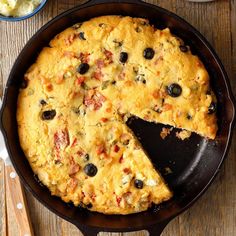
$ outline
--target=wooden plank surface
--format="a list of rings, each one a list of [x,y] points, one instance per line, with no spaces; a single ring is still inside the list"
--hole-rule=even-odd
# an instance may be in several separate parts
[[[4,161],[0,160],[0,214],[1,218],[0,225],[0,235],[2,236],[6,236],[7,227],[6,220],[6,210],[5,193],[5,186],[4,171],[4,167],[3,162]]]
[[[175,219],[167,226],[162,235],[165,236],[196,236],[201,235],[232,236],[236,235],[236,136],[234,131],[233,142],[227,159],[220,173],[217,177],[214,183],[204,195],[196,204],[184,213]],[[166,0],[154,1],[149,0],[148,2],[159,5],[176,13],[188,21],[193,25],[208,39],[215,49],[220,57],[229,75],[235,96],[236,93],[236,0],[219,0],[209,3],[191,3],[185,0]],[[74,0],[50,0],[44,10],[34,17],[25,21],[16,23],[4,22],[0,22],[0,81],[4,86],[10,70],[17,55],[30,37],[44,24],[58,14],[82,2]],[[63,236],[82,235],[76,227],[53,214],[43,206],[27,192],[28,205],[30,206],[30,212],[36,236]],[[4,185],[2,170],[4,165],[0,161],[0,234],[4,235],[5,216]],[[145,231],[133,233],[100,233],[99,236],[135,236],[133,235],[141,236],[148,235]],[[18,232],[15,222],[13,213],[9,211],[8,218],[10,221],[10,235],[17,236]]]

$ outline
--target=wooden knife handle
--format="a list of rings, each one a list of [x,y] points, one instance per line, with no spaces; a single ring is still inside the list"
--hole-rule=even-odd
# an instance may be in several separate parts
[[[6,196],[8,199],[9,197],[12,204],[18,225],[20,231],[20,235],[18,236],[34,236],[32,225],[30,219],[28,210],[27,206],[27,202],[25,196],[24,190],[22,186],[18,176],[12,166],[5,166],[5,171],[6,191]]]

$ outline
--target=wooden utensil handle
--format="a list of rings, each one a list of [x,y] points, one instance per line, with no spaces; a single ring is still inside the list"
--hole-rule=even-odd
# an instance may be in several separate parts
[[[12,207],[14,210],[16,218],[20,232],[20,236],[34,236],[33,229],[31,223],[27,206],[27,204],[24,191],[19,179],[19,178],[14,169],[12,166],[6,166],[5,169],[6,190],[6,197],[11,199]]]

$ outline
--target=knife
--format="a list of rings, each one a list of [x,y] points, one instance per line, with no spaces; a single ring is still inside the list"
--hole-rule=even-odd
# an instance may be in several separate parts
[[[18,228],[20,232],[19,236],[34,236],[34,234],[28,211],[26,199],[23,187],[22,186],[18,176],[15,171],[13,167],[7,151],[2,133],[0,131],[0,158],[4,159],[5,165],[5,178],[6,188],[6,192],[5,196],[10,200],[8,201],[7,202],[5,198],[6,211],[8,215],[9,213],[10,208],[8,204],[9,203],[10,203],[15,214],[17,223],[18,224]],[[0,108],[2,104],[1,98],[0,101]],[[8,231],[7,235],[9,235],[9,229]],[[6,221],[7,223],[7,218]],[[9,228],[9,224],[8,227]]]

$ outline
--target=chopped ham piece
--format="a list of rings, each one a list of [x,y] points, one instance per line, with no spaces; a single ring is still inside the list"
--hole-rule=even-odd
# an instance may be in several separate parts
[[[54,145],[56,150],[60,150],[66,148],[70,143],[68,130],[66,129],[58,131],[54,134]]]
[[[77,173],[80,169],[80,165],[76,163],[73,162],[70,166],[69,171],[69,176],[72,176]]]
[[[106,98],[100,93],[94,90],[89,90],[87,95],[84,98],[84,104],[86,107],[90,107],[94,110],[99,110],[102,106],[104,101],[106,101]]]
[[[113,61],[113,53],[110,51],[105,49],[104,52],[106,58],[106,62],[109,64],[111,64]]]
[[[83,53],[80,53],[79,58],[80,59],[82,63],[89,63],[90,60],[89,55],[90,57],[90,53],[85,53],[87,52]]]

